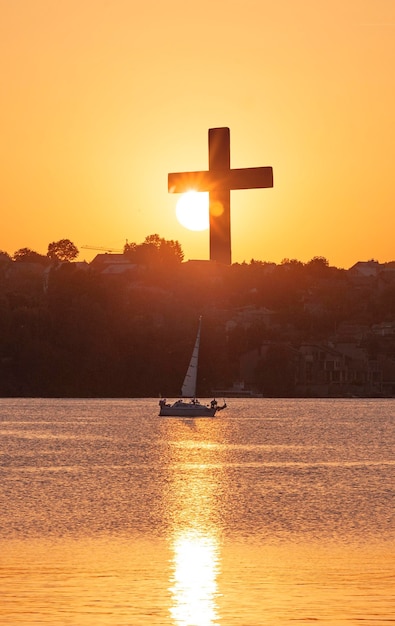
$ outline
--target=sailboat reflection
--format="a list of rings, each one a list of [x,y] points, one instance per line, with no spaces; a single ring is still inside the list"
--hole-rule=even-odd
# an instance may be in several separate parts
[[[171,589],[173,596],[174,604],[169,611],[177,626],[212,626],[218,622],[218,613],[216,604],[217,590],[218,552],[218,544],[214,537],[202,534],[194,530],[189,530],[175,538],[174,545],[174,583]]]

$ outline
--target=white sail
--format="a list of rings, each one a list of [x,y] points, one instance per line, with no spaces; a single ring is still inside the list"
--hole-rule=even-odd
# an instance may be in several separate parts
[[[201,319],[199,317],[199,325],[196,339],[195,344],[189,365],[182,387],[182,397],[191,398],[195,398],[196,394],[197,371],[198,367],[198,361],[200,341]]]

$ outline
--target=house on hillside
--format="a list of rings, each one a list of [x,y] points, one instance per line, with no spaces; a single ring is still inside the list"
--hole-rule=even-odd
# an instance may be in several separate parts
[[[297,388],[302,395],[308,390],[312,395],[333,396],[355,395],[366,396],[373,396],[382,394],[382,385],[383,375],[382,368],[378,360],[370,358],[365,350],[354,343],[338,343],[334,345],[320,344],[305,344],[298,347],[301,357]]]
[[[297,380],[297,388],[303,394],[307,392],[313,395],[321,395],[325,396],[329,394],[329,387],[334,384],[338,385],[346,383],[347,379],[347,365],[346,358],[342,353],[331,347],[319,344],[306,343],[299,346],[300,359]]]
[[[373,283],[377,283],[378,288],[381,290],[389,286],[395,286],[395,262],[382,263],[382,264],[375,260],[371,260],[366,262],[359,261],[346,272],[353,285],[358,286],[370,285]]]
[[[235,310],[234,314],[231,319],[228,320],[226,324],[226,331],[228,332],[233,330],[238,327],[246,329],[257,324],[263,324],[268,328],[274,326],[275,313],[265,307],[246,306]]]
[[[278,394],[293,395],[300,358],[299,351],[287,343],[279,341],[263,341],[259,347],[248,351],[241,355],[239,362],[239,377],[242,381],[246,390],[252,390],[256,395],[261,392],[265,395],[274,395]]]
[[[371,358],[365,349],[352,342],[346,342],[334,344],[324,343],[305,343],[296,347],[284,342],[266,341],[258,348],[247,352],[241,355],[239,365],[239,376],[245,383],[246,388],[269,394],[274,384],[279,394],[302,396],[325,397],[344,397],[351,396],[372,397],[391,394],[395,388],[395,360],[387,358],[385,362],[379,358]]]
[[[131,262],[123,253],[119,254],[111,253],[102,253],[96,255],[90,264],[90,268],[99,273],[105,275],[118,275],[133,271],[137,268],[137,265]]]
[[[381,269],[381,265],[378,261],[374,260],[368,261],[359,261],[352,266],[348,271],[348,275],[352,277],[360,278],[360,277],[364,278],[371,277],[377,278],[379,273]]]

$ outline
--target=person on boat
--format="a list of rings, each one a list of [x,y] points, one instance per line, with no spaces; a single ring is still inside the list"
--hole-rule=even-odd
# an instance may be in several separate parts
[[[218,403],[217,402],[215,398],[211,401],[211,407],[212,409],[216,408]]]

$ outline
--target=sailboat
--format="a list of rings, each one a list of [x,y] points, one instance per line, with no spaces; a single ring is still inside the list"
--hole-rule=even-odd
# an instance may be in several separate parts
[[[165,398],[161,398],[159,402],[160,409],[159,416],[174,417],[214,417],[216,413],[226,407],[226,402],[220,407],[215,398],[207,405],[202,404],[196,397],[197,372],[200,343],[201,323],[201,318],[200,316],[198,330],[194,347],[189,365],[182,387],[181,398],[172,404],[168,403]]]

